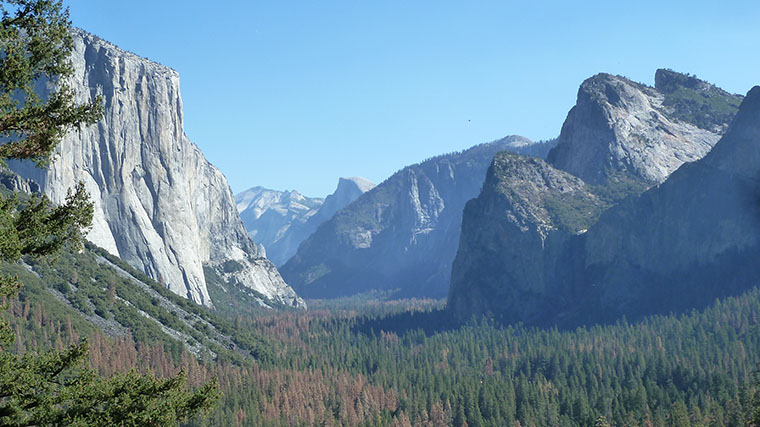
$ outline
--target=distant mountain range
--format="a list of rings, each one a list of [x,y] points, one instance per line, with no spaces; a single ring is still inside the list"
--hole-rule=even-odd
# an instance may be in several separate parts
[[[338,211],[353,201],[365,192],[373,188],[374,184],[365,178],[357,177],[340,178],[335,192],[324,199],[306,197],[296,191],[279,191],[266,189],[262,187],[253,187],[235,196],[238,211],[249,234],[264,250],[267,258],[279,267],[295,254],[301,242],[314,232],[320,224],[328,220]]]
[[[653,89],[617,76],[599,75],[584,82],[579,92],[577,104],[569,114],[556,148],[548,155],[548,162],[503,153],[494,158],[481,194],[466,205],[458,253],[453,268],[448,308],[463,320],[474,314],[489,314],[505,322],[567,326],[612,321],[625,314],[630,319],[649,314],[688,310],[712,302],[717,297],[740,292],[760,283],[760,184],[760,88],[756,87],[745,97],[730,94],[693,77],[659,69]]]
[[[505,150],[529,154],[545,154],[553,145],[553,141],[538,144],[521,136],[511,136],[491,143],[479,145],[464,151],[440,156],[404,168],[338,212],[303,242],[294,256],[280,268],[284,278],[300,295],[311,298],[331,298],[372,292],[392,297],[413,296],[445,296],[448,290],[450,270],[459,237],[462,209],[466,201],[476,196],[482,185],[487,167],[496,153]]]

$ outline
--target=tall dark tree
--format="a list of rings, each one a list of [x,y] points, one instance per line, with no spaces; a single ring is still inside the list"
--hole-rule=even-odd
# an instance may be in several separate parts
[[[76,424],[81,425],[164,425],[174,423],[211,407],[219,397],[215,381],[210,382],[193,392],[187,390],[184,372],[170,379],[160,379],[132,371],[107,379],[99,377],[85,365],[88,344],[84,341],[64,351],[30,352],[21,357],[13,352],[14,332],[6,321],[0,321],[0,425]],[[0,2],[0,141],[0,168],[9,159],[30,160],[43,167],[64,135],[74,127],[93,123],[103,114],[99,98],[84,104],[74,103],[74,93],[66,80],[74,71],[69,59],[73,46],[68,12],[59,0],[10,0]],[[85,232],[91,224],[93,209],[82,183],[71,190],[63,205],[55,206],[44,196],[28,195],[0,195],[0,262],[17,262],[22,256],[51,257],[65,249],[76,250],[81,248]],[[0,298],[4,310],[22,286],[16,277],[0,276]],[[52,83],[53,91],[43,96],[34,91],[38,83]]]

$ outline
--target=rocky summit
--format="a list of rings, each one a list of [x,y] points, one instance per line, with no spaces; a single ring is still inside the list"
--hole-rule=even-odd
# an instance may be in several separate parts
[[[571,109],[563,126],[556,147],[548,154],[548,161],[554,166],[581,178],[588,183],[600,185],[611,181],[638,180],[648,185],[659,184],[683,164],[702,158],[720,138],[736,112],[742,96],[730,94],[708,83],[691,76],[667,70],[657,70],[654,88],[630,80],[624,77],[605,74],[599,74],[584,81],[578,92],[576,105]]]
[[[446,295],[460,231],[463,207],[468,200],[476,196],[482,186],[486,171],[494,155],[500,151],[539,152],[553,143],[536,144],[524,137],[511,136],[501,140],[476,146],[462,152],[439,156],[401,170],[338,212],[302,243],[297,252],[281,269],[283,276],[303,297],[328,298],[373,292],[383,296],[422,296],[441,297]]]
[[[185,135],[178,73],[169,68],[122,50],[104,40],[80,30],[74,30],[73,81],[77,101],[83,102],[96,95],[102,95],[106,114],[96,125],[75,129],[59,144],[55,159],[46,170],[37,169],[31,164],[12,163],[12,168],[22,176],[34,179],[54,202],[62,202],[68,190],[78,181],[83,181],[94,203],[94,224],[87,238],[160,282],[176,293],[208,306],[213,305],[207,289],[203,266],[215,269],[224,279],[242,284],[261,297],[262,303],[272,305],[303,306],[303,302],[282,279],[273,264],[258,254],[238,215],[232,193],[222,173],[207,161],[201,152]],[[47,85],[41,82],[39,90],[44,93]],[[230,263],[234,261],[235,269],[226,268]]]
[[[307,197],[296,191],[279,191],[266,189],[262,187],[254,187],[235,196],[237,207],[246,229],[251,236],[265,252],[267,258],[279,266],[283,264],[295,254],[301,242],[314,232],[320,224],[328,220],[337,212],[374,186],[369,180],[359,177],[340,178],[336,191],[324,199]]]
[[[462,235],[453,273],[449,309],[462,318],[481,313],[489,313],[506,322],[571,326],[588,323],[613,321],[624,315],[631,319],[654,313],[678,312],[704,306],[718,297],[740,293],[760,283],[760,182],[760,87],[755,87],[747,94],[725,135],[704,158],[681,166],[664,181],[638,196],[631,197],[607,209],[599,188],[585,186],[579,181],[545,178],[556,175],[541,164],[499,156],[495,159],[482,194],[465,209]],[[564,227],[551,214],[551,206],[582,220],[594,208],[605,211],[586,228]],[[558,206],[557,197],[566,198]]]

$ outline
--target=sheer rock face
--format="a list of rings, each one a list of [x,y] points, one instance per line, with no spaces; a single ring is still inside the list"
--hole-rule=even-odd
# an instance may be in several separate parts
[[[238,210],[248,232],[264,249],[268,258],[279,267],[295,254],[301,242],[314,232],[320,224],[330,219],[336,212],[349,204],[365,192],[374,187],[373,183],[361,177],[340,178],[335,192],[325,198],[309,198],[296,191],[279,191],[266,189],[262,187],[254,187],[235,196]]]
[[[39,185],[34,181],[23,178],[17,174],[3,166],[0,166],[0,189],[5,189],[12,193],[25,193],[29,194],[34,193],[39,193],[40,191]]]
[[[636,197],[631,197],[605,211],[585,230],[565,232],[541,213],[541,206],[549,206],[547,195],[558,194],[563,186],[547,186],[555,189],[548,193],[540,183],[548,180],[519,171],[546,169],[541,165],[512,164],[502,167],[492,166],[498,173],[491,173],[479,198],[469,203],[464,215],[462,235],[453,273],[449,307],[459,317],[466,318],[473,314],[490,313],[507,322],[521,321],[532,324],[573,326],[588,323],[613,321],[623,315],[633,319],[655,313],[679,312],[711,303],[716,298],[745,291],[760,282],[760,105],[760,87],[755,87],[748,94],[724,136],[704,158],[682,166],[665,181]],[[574,188],[567,206],[582,211],[588,204],[575,202],[593,197],[566,183],[565,188]],[[507,197],[523,187],[527,196]],[[539,238],[541,227],[550,230],[544,239]],[[537,208],[533,200],[540,200]]]
[[[477,195],[483,183],[486,171],[495,154],[503,150],[530,150],[536,145],[526,138],[512,136],[492,143],[479,145],[463,152],[441,156],[404,168],[338,212],[302,243],[297,252],[281,269],[283,275],[301,295],[318,298],[328,298],[372,292],[379,292],[393,296],[445,296],[447,292],[462,219],[462,210],[466,202]]]
[[[592,184],[605,184],[621,174],[653,184],[661,183],[684,163],[699,159],[708,153],[728,125],[742,97],[732,95],[696,78],[666,70],[658,70],[656,75],[657,89],[633,82],[623,77],[606,74],[599,74],[585,81],[579,89],[576,105],[570,111],[562,129],[557,146],[548,156],[548,160],[553,166],[571,173]]]
[[[60,143],[55,161],[44,171],[25,163],[12,165],[16,171],[39,182],[44,192],[55,202],[60,202],[75,182],[83,180],[95,206],[94,221],[88,239],[164,284],[173,291],[205,305],[211,306],[203,270],[204,265],[218,268],[227,261],[236,260],[242,267],[230,276],[267,297],[274,303],[299,306],[302,302],[266,259],[259,256],[238,215],[232,193],[223,174],[206,160],[200,151],[184,134],[178,72],[125,51],[83,31],[75,29],[73,61],[75,72],[72,80],[78,103],[102,94],[106,115],[95,125],[74,130]]]
[[[573,211],[590,222],[604,204],[581,179],[554,168],[542,160],[504,152],[496,155],[488,171],[482,191],[478,197],[467,202],[464,212],[458,251],[452,267],[451,289],[449,295],[449,308],[464,319],[472,315],[492,315],[504,322],[535,322],[559,304],[562,294],[559,284],[563,281],[560,252],[574,236],[585,231],[582,221],[568,221],[563,212],[559,212],[563,201],[574,200]]]

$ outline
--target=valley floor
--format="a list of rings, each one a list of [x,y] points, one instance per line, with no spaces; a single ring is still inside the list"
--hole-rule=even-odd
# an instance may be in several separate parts
[[[60,347],[90,335],[92,365],[105,374],[135,367],[167,376],[185,368],[192,384],[198,385],[216,375],[225,397],[215,411],[206,417],[193,422],[200,425],[292,425],[403,426],[407,425],[504,426],[672,425],[677,426],[741,426],[752,421],[759,397],[753,378],[760,356],[760,292],[755,290],[741,296],[725,299],[702,311],[680,316],[656,316],[632,325],[623,320],[617,324],[565,331],[499,326],[488,322],[450,323],[441,300],[369,301],[309,301],[309,311],[266,311],[256,310],[221,313],[236,330],[244,330],[261,340],[256,361],[222,358],[216,361],[198,359],[160,339],[136,341],[133,337],[110,338],[96,328],[78,329],[70,314],[51,313],[27,294],[12,305],[12,321],[17,332],[16,351],[42,347]]]

